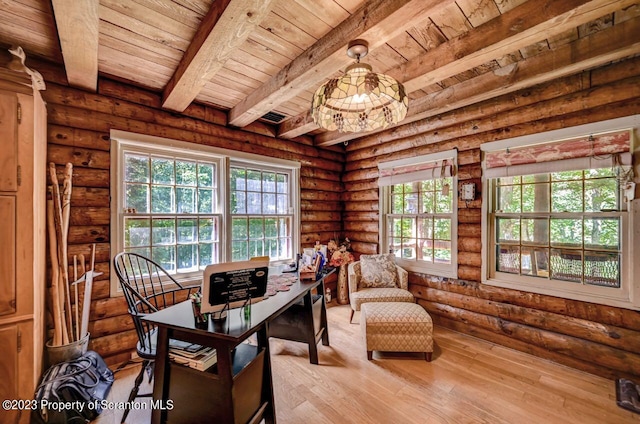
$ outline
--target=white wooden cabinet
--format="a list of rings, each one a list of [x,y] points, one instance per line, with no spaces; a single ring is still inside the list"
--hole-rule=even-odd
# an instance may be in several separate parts
[[[46,241],[45,220],[46,190],[46,108],[38,90],[33,88],[31,77],[23,72],[0,68],[0,377],[0,399],[31,399],[41,373],[45,332],[44,308],[45,278],[45,245]],[[1,410],[0,423],[29,423],[29,411],[9,411]]]

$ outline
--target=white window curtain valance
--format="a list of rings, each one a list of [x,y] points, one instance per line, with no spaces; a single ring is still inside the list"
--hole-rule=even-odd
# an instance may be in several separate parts
[[[379,163],[379,173],[378,186],[389,186],[411,182],[450,177],[454,176],[456,171],[456,165],[457,149],[436,154],[388,162]]]
[[[632,166],[632,129],[625,129],[604,133],[586,135],[567,139],[486,151],[484,155],[484,175],[489,178],[493,178],[542,173],[602,168],[618,166]]]

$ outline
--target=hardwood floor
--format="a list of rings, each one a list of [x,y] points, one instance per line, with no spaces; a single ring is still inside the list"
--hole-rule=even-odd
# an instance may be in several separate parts
[[[532,356],[439,327],[434,330],[435,350],[431,364],[426,362],[420,354],[381,354],[375,351],[373,361],[367,361],[356,314],[353,325],[348,323],[349,305],[336,306],[335,301],[328,311],[331,347],[319,346],[320,365],[310,365],[306,345],[300,343],[271,339],[271,347],[277,417],[279,424],[364,423],[394,424],[399,423],[524,423],[601,424],[640,423],[640,415],[616,407],[614,382],[546,361]],[[109,400],[126,401],[138,367],[119,372]],[[100,415],[98,424],[120,423],[123,410],[109,410]],[[130,413],[127,423],[149,423],[150,410],[138,410]],[[150,387],[143,385],[141,393],[150,392]]]

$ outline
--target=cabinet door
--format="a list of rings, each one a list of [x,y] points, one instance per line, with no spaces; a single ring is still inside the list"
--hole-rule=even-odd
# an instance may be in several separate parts
[[[0,195],[0,220],[2,224],[0,227],[0,246],[2,246],[2,254],[0,254],[0,316],[16,312],[16,197],[9,195]]]
[[[0,346],[2,346],[2,355],[0,355],[0,376],[2,376],[2,382],[0,385],[0,400],[6,400],[19,399],[17,383],[18,379],[18,358],[17,354],[18,348],[18,329],[16,325],[0,327]],[[18,411],[6,411],[0,410],[0,417],[6,414],[4,418],[0,418],[0,422],[16,422]]]
[[[17,191],[18,184],[17,177],[18,160],[17,141],[18,113],[18,103],[17,96],[11,93],[0,91],[0,139],[2,142],[2,149],[0,149],[0,191]]]

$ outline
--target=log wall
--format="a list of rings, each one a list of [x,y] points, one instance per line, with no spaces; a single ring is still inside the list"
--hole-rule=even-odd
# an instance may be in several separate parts
[[[110,210],[109,206],[110,164],[110,129],[117,129],[301,162],[301,244],[310,247],[317,239],[325,242],[341,231],[342,204],[339,196],[343,189],[341,180],[344,164],[344,152],[339,148],[320,149],[313,146],[310,139],[302,137],[295,140],[281,140],[274,137],[275,131],[267,125],[256,123],[249,127],[250,131],[235,130],[225,127],[226,114],[211,108],[191,105],[183,115],[160,110],[160,95],[100,77],[98,93],[94,94],[68,87],[61,71],[44,64],[35,64],[35,68],[41,70],[47,80],[47,90],[43,92],[48,112],[48,161],[56,163],[60,176],[66,162],[70,162],[74,165],[69,238],[69,251],[70,265],[74,255],[84,254],[89,259],[92,243],[96,243],[96,270],[103,273],[94,283],[91,306],[90,323],[91,340],[89,348],[97,351],[111,364],[123,362],[129,358],[137,340],[123,297],[109,298],[110,259],[117,253],[110,251]]]
[[[458,280],[410,273],[410,289],[438,324],[605,377],[640,376],[640,313],[633,311],[488,286],[480,283],[481,249],[481,186],[480,145],[486,142],[640,113],[640,59],[636,58],[554,81],[414,123],[410,125],[350,142],[345,156],[337,146],[318,150],[308,138],[301,137],[293,141],[276,139],[270,126],[259,123],[252,124],[245,132],[225,128],[226,115],[215,109],[192,105],[182,114],[161,111],[159,95],[101,77],[97,95],[69,88],[60,69],[44,64],[33,64],[47,79],[47,89],[43,96],[48,104],[48,159],[57,164],[60,172],[67,161],[74,164],[74,185],[69,243],[69,256],[82,253],[88,257],[91,243],[97,243],[96,269],[104,273],[94,284],[90,329],[92,334],[90,348],[100,352],[111,365],[127,360],[137,340],[123,298],[109,298],[110,244],[109,177],[110,173],[109,130],[116,129],[141,133],[297,161],[301,163],[302,246],[310,246],[317,240],[326,241],[338,234],[349,237],[355,254],[378,253],[378,211],[377,166],[379,162],[459,148],[459,182],[474,181],[480,198],[468,204],[458,203]]]
[[[635,58],[550,82],[420,121],[382,133],[351,141],[348,145],[344,181],[344,222],[345,236],[350,238],[356,254],[379,253],[377,163],[457,148],[459,152],[459,184],[470,181],[476,184],[478,198],[468,204],[458,202],[458,280],[413,273],[409,275],[410,289],[437,324],[608,378],[627,376],[640,377],[640,312],[489,286],[481,283],[481,206],[483,193],[481,183],[480,147],[482,143],[631,115],[640,113],[640,58]]]

